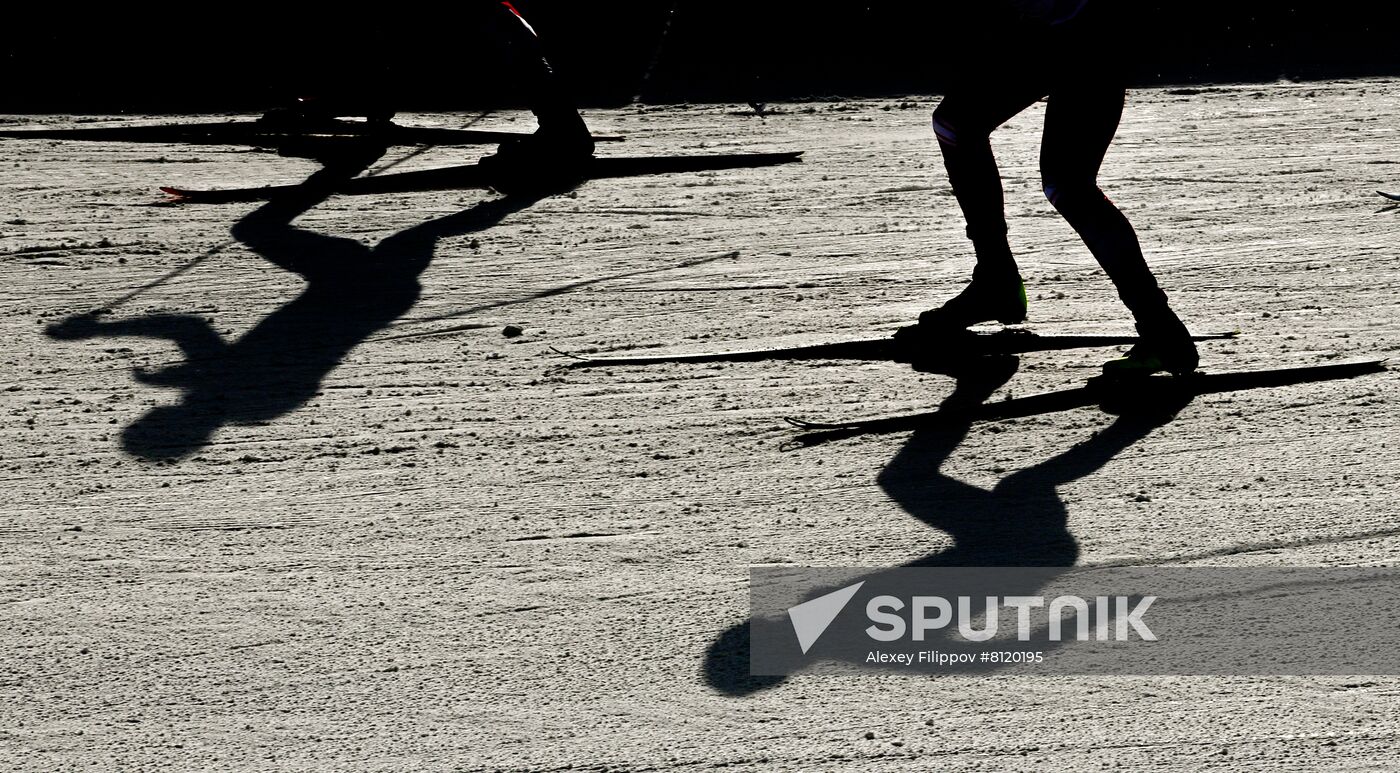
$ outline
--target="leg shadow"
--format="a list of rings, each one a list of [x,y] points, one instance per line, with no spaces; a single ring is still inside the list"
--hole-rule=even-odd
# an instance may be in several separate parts
[[[523,195],[483,202],[464,211],[398,232],[372,247],[352,239],[323,234],[292,226],[293,221],[327,197],[335,181],[360,170],[338,167],[317,172],[300,191],[261,206],[231,228],[234,238],[277,266],[300,275],[307,283],[303,292],[234,341],[225,341],[205,318],[187,315],[157,315],[107,322],[91,314],[74,317],[50,327],[46,333],[59,340],[107,336],[131,336],[170,340],[180,349],[186,361],[155,372],[136,371],[138,381],[183,390],[179,402],[154,408],[123,430],[122,447],[136,457],[158,462],[184,459],[207,445],[214,433],[224,425],[264,423],[294,411],[318,394],[324,378],[342,362],[352,349],[411,309],[421,294],[420,276],[430,263],[439,239],[487,229],[540,199]]]
[[[1185,395],[1168,405],[1156,404],[1150,413],[1124,414],[1106,429],[1066,451],[1004,477],[989,490],[950,477],[941,469],[967,436],[975,422],[952,419],[933,428],[917,430],[876,479],[881,489],[911,516],[952,538],[949,546],[894,567],[1043,567],[1046,571],[1027,573],[1026,587],[999,592],[1031,595],[1077,562],[1080,547],[1067,525],[1067,509],[1058,494],[1058,487],[1098,471],[1115,456],[1172,419],[1191,398]],[[707,651],[702,673],[709,686],[728,695],[745,695],[780,684],[786,677],[748,674],[751,631],[755,625],[787,627],[787,620],[750,619],[721,633]],[[956,379],[955,390],[939,407],[951,417],[982,403],[1013,376],[1019,362],[1012,356],[967,363],[948,373]],[[841,587],[865,580],[868,588],[895,581],[887,570],[851,579]],[[985,596],[972,586],[940,588],[940,596]],[[928,638],[929,648],[954,651],[962,642]],[[839,589],[835,587],[812,590],[806,597],[814,598]],[[994,667],[976,665],[966,670],[984,671]]]

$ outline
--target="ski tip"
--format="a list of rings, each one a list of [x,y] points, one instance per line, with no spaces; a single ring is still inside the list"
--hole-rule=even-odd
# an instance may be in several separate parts
[[[1302,367],[1320,371],[1367,373],[1381,372],[1389,370],[1389,359],[1385,358],[1378,359],[1348,360],[1337,362],[1332,362]]]
[[[1221,340],[1233,340],[1238,338],[1241,334],[1241,330],[1237,329],[1228,331],[1214,331],[1206,333],[1192,334],[1191,339],[1196,342],[1201,342]]]
[[[821,432],[846,430],[852,428],[852,424],[843,424],[813,421],[802,419],[795,417],[786,416],[782,419],[789,425],[800,430],[811,432]]]
[[[1193,379],[1275,374],[1282,373],[1305,373],[1318,374],[1319,378],[1310,380],[1321,380],[1350,377],[1389,371],[1389,359],[1379,359],[1351,360],[1303,365],[1271,370],[1243,371],[1217,371],[1200,369],[1184,375],[1153,374],[1149,377],[1165,382],[1169,380],[1188,382]]]
[[[159,186],[161,191],[173,197],[177,200],[187,200],[191,198],[188,191],[178,188],[167,186]]]
[[[1377,190],[1376,193],[1385,198],[1395,201],[1400,201],[1400,193],[1393,193],[1380,190]]]
[[[1374,372],[1389,371],[1389,358],[1382,358],[1380,359],[1368,360],[1355,363],[1358,367],[1367,368]]]
[[[570,359],[576,362],[587,362],[588,358],[565,351],[553,346],[549,346],[549,349],[554,352]]]

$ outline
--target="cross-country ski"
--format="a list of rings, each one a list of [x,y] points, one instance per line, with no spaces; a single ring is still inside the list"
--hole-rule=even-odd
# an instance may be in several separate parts
[[[255,121],[209,122],[45,128],[0,129],[0,138],[15,140],[47,140],[208,145],[245,145],[274,148],[290,143],[352,138],[376,141],[388,146],[419,145],[457,146],[495,145],[528,137],[530,133],[435,127],[416,127],[390,123],[377,124],[361,121],[329,120],[301,126],[288,126]],[[612,136],[593,136],[595,142],[617,142],[624,138]]]
[[[559,180],[564,183],[596,179],[763,167],[800,161],[801,152],[781,153],[747,153],[645,157],[599,157],[585,160]],[[466,165],[361,177],[341,182],[330,191],[335,194],[355,196],[390,193],[487,188],[498,185],[503,177],[488,165],[479,162]],[[306,190],[303,185],[274,185],[259,187],[199,190],[165,186],[160,189],[180,201],[195,203],[226,203],[270,200],[282,195]]]
[[[1135,345],[1141,340],[1135,335],[1091,334],[1042,334],[1020,329],[1004,329],[995,332],[967,331],[948,336],[944,340],[917,344],[902,343],[893,336],[783,347],[691,352],[655,352],[640,354],[583,355],[559,351],[570,359],[569,367],[596,367],[677,363],[749,362],[769,360],[824,360],[828,359],[881,360],[900,362],[932,361],[952,357],[996,355],[1072,349]],[[1234,339],[1239,333],[1233,331],[1192,336],[1196,342]]]

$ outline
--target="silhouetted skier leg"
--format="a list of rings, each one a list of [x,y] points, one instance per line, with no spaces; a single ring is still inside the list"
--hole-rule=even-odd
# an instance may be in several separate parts
[[[1121,118],[1126,91],[1115,85],[1077,80],[1049,95],[1041,153],[1041,170],[1044,193],[1054,207],[1077,232],[1116,287],[1122,301],[1132,313],[1142,340],[1125,358],[1107,363],[1105,371],[1169,371],[1179,373],[1194,371],[1199,359],[1187,328],[1174,313],[1145,260],[1132,225],[1096,184],[1098,171]]]
[[[1011,89],[953,94],[945,97],[933,114],[933,127],[952,187],[966,220],[968,237],[972,241],[977,258],[972,281],[961,293],[940,307],[921,314],[920,327],[938,331],[964,328],[974,324],[993,320],[1008,324],[1023,322],[1026,316],[1026,299],[1020,273],[1008,242],[1001,177],[989,142],[993,130],[1038,100],[1042,94],[1038,83]]]
[[[495,155],[483,158],[481,162],[493,176],[493,187],[505,193],[532,193],[570,186],[580,179],[583,167],[592,156],[594,144],[590,131],[577,110],[564,83],[546,57],[538,34],[511,2],[496,2],[493,20],[498,38],[508,50],[512,68],[529,99],[529,106],[539,125],[534,135],[500,145]]]
[[[919,324],[900,331],[899,338],[916,344],[924,336],[936,338],[981,322],[1015,323],[1026,319],[1026,293],[1008,241],[1001,181],[990,145],[991,131],[1042,97],[1049,95],[1041,162],[1045,194],[1078,233],[1113,281],[1136,321],[1142,340],[1125,359],[1104,366],[1110,372],[1169,370],[1181,374],[1195,369],[1198,357],[1185,327],[1174,314],[1148,268],[1130,223],[1097,187],[1097,172],[1121,118],[1125,91],[1111,69],[1120,63],[1102,52],[1120,38],[1097,5],[1086,12],[1081,1],[1045,17],[1056,21],[1016,28],[1009,36],[1024,35],[1017,47],[1022,58],[1000,72],[993,71],[985,55],[971,66],[972,75],[947,95],[933,114],[934,128],[955,195],[964,214],[977,257],[972,282],[959,295],[920,316]]]
[[[567,88],[546,57],[536,31],[511,1],[505,0],[470,0],[458,9],[465,16],[454,20],[479,31],[485,43],[493,43],[501,47],[503,64],[494,74],[512,82],[521,89],[539,127],[534,135],[501,146],[495,155],[482,160],[498,168],[505,188],[537,189],[546,182],[552,188],[558,178],[577,179],[580,166],[592,155],[595,141],[575,106]],[[389,104],[384,66],[361,67],[352,92],[342,86],[330,88],[329,96],[299,97],[290,104],[267,112],[261,120],[280,129],[310,131],[338,117],[366,116],[370,124],[389,121],[396,112]],[[519,178],[520,183],[512,186],[513,178]]]

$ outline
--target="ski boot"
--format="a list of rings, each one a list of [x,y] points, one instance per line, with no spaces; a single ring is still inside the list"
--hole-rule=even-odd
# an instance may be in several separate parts
[[[900,328],[894,335],[895,342],[911,356],[916,356],[919,350],[945,344],[950,337],[967,334],[967,328],[978,323],[994,321],[1004,324],[1015,324],[1025,321],[1027,314],[1027,299],[1023,281],[1017,272],[992,274],[986,271],[974,270],[973,279],[960,293],[939,307],[921,313],[917,324]]]
[[[1164,371],[1176,376],[1185,376],[1195,371],[1199,363],[1199,356],[1189,331],[1174,313],[1167,311],[1162,317],[1150,323],[1138,322],[1136,326],[1140,338],[1123,357],[1104,363],[1102,370],[1104,376],[1111,378],[1134,378]]]
[[[1027,298],[1024,284],[1020,276],[1015,274],[992,278],[974,272],[973,280],[956,296],[946,302],[940,307],[922,312],[917,326],[935,330],[963,329],[979,323],[994,321],[1004,324],[1017,324],[1025,321],[1027,314]]]
[[[581,181],[586,166],[593,156],[594,140],[583,122],[574,114],[574,120],[566,123],[542,124],[540,129],[530,136],[502,144],[495,154],[480,159],[479,164],[487,173],[490,186],[502,194],[547,193],[569,188]]]

